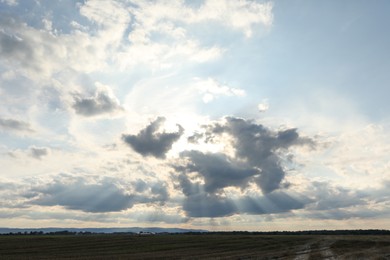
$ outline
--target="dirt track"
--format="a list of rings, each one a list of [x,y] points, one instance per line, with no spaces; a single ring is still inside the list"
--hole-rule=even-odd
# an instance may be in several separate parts
[[[328,260],[347,259],[355,260],[356,259],[390,259],[390,237],[368,236],[322,236],[320,237],[313,237],[313,239],[305,244],[300,248],[298,248],[294,260],[324,259]]]

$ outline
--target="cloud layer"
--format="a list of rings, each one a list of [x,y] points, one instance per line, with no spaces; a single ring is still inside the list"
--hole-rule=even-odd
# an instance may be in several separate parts
[[[8,0],[0,2],[0,118],[0,226],[121,225],[184,225],[198,228],[254,230],[279,228],[296,229],[336,227],[388,227],[389,208],[390,126],[387,113],[388,76],[385,72],[390,59],[385,59],[389,43],[381,29],[388,16],[382,4],[349,6],[351,12],[340,12],[346,8],[343,3],[314,4],[303,1],[296,5],[287,1],[278,3],[252,0],[152,1],[133,0],[69,1],[29,1]],[[332,20],[324,14],[332,13]]]

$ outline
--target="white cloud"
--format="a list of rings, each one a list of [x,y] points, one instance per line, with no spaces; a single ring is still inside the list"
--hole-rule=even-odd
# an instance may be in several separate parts
[[[50,31],[52,31],[53,27],[52,26],[52,21],[47,19],[43,19],[42,22],[45,29],[45,30]]]
[[[252,27],[259,24],[265,27],[269,27],[272,23],[272,3],[266,3],[262,4],[251,1],[235,1],[228,0],[224,1],[207,1],[198,8],[194,9],[185,5],[184,1],[158,1],[154,2],[134,1],[136,6],[129,9],[134,16],[134,20],[132,25],[132,29],[128,36],[129,41],[133,44],[123,48],[117,59],[123,69],[134,66],[138,63],[146,63],[158,69],[181,65],[183,61],[198,62],[206,62],[220,57],[224,53],[224,48],[216,44],[212,45],[203,45],[202,39],[198,38],[190,33],[192,26],[196,26],[204,23],[214,22],[225,26],[229,29],[243,31],[246,36],[250,37],[252,33]],[[209,30],[214,26],[208,25]],[[210,36],[212,39],[212,32]]]
[[[390,148],[390,137],[388,133],[389,124],[385,122],[378,124],[356,124],[354,129],[344,130],[336,134],[328,133],[323,132],[315,138],[317,144],[316,149],[312,150],[299,149],[294,151],[294,157],[295,165],[290,165],[291,169],[291,173],[288,177],[288,181],[298,188],[305,193],[305,187],[309,187],[313,181],[325,182],[334,185],[341,186],[346,189],[355,190],[365,190],[376,189],[380,187],[385,183],[389,181],[388,173],[390,169],[390,158],[389,154]]]
[[[272,3],[258,3],[254,1],[249,1],[243,0],[239,1],[231,0],[207,0],[198,8],[192,8],[185,5],[183,1],[159,1],[152,3],[141,1],[134,1],[138,6],[132,10],[137,19],[151,31],[153,31],[152,27],[161,22],[167,19],[187,24],[207,22],[214,21],[237,30],[243,31],[246,36],[250,37],[252,33],[252,26],[256,24],[261,24],[266,27],[272,25],[273,18],[272,13]]]
[[[230,0],[222,1],[208,0],[199,10],[199,14],[193,16],[195,21],[200,22],[204,20],[214,20],[228,25],[237,30],[243,31],[246,37],[252,37],[252,26],[255,24],[263,24],[264,26],[268,26],[272,25],[273,18],[272,13],[272,3],[259,3],[252,1],[240,1]]]
[[[203,96],[203,99],[202,97],[204,103],[208,103],[217,98],[220,96],[245,96],[246,94],[245,90],[238,88],[232,88],[227,86],[220,83],[214,79],[210,78],[204,80],[200,79],[195,79],[195,84],[198,89]]]
[[[182,41],[165,43],[155,42],[147,44],[141,43],[130,45],[124,48],[116,55],[116,61],[122,70],[128,69],[132,69],[137,65],[146,65],[153,70],[157,70],[175,67],[180,67],[180,65],[184,65],[192,62],[201,63],[216,59],[222,55],[223,51],[221,48],[215,46],[211,47],[202,47],[197,40],[184,40]]]
[[[386,173],[390,171],[390,157],[389,153],[390,149],[390,136],[389,134],[390,124],[372,124],[357,128],[351,131],[345,132],[342,135],[331,138],[327,151],[328,154],[322,158],[324,164],[343,178],[347,180],[349,185],[357,187],[375,187],[382,184],[384,181],[389,179]]]
[[[1,0],[2,3],[6,3],[7,5],[14,6],[18,5],[18,1],[16,0]]]
[[[121,44],[124,31],[129,26],[130,20],[130,15],[122,5],[117,2],[111,1],[89,1],[80,7],[80,13],[97,25],[96,33],[91,30],[92,25],[87,27],[84,26],[74,27],[74,30],[67,34],[63,34],[59,31],[52,32],[52,20],[46,18],[42,20],[45,30],[40,30],[33,27],[16,19],[4,17],[0,20],[2,27],[0,31],[0,52],[3,56],[3,59],[9,67],[19,68],[26,72],[29,78],[36,79],[48,78],[54,74],[66,70],[76,71],[79,73],[85,72],[87,73],[104,69],[110,61],[113,54]],[[74,26],[77,22],[72,22]],[[90,31],[85,30],[88,27]]]
[[[31,27],[23,23],[19,23],[14,20],[7,22],[1,19],[3,30],[0,31],[0,51],[3,55],[3,59],[8,67],[18,68],[19,73],[25,71],[28,77],[34,79],[49,78],[52,74],[61,70],[70,68],[79,70],[82,69],[88,71],[96,67],[97,62],[92,62],[94,54],[90,53],[85,49],[79,50],[84,45],[89,45],[89,39],[85,34],[76,32],[74,35],[57,36],[45,31],[41,31]],[[73,47],[78,45],[78,49]]]
[[[105,51],[109,51],[109,48],[114,48],[118,47],[121,42],[125,30],[130,24],[131,19],[129,14],[125,7],[121,1],[111,1],[106,0],[102,1],[88,1],[80,7],[80,13],[89,19],[97,24],[99,29],[97,35],[97,40],[102,46],[106,48]]]
[[[259,112],[265,112],[269,109],[269,105],[268,100],[264,99],[266,100],[264,100],[260,103],[258,104],[258,108]]]

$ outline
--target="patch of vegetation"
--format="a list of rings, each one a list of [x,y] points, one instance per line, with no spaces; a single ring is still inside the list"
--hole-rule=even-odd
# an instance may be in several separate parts
[[[196,259],[212,258],[227,259],[269,259],[280,258],[293,259],[302,249],[304,245],[310,244],[312,249],[312,256],[321,254],[321,246],[325,240],[334,252],[346,256],[357,247],[362,251],[374,249],[384,256],[390,245],[389,236],[353,236],[273,235],[233,234],[229,233],[221,234],[211,233],[207,234],[167,234],[148,236],[140,236],[133,234],[101,234],[79,235],[42,235],[28,236],[24,235],[0,236],[0,259],[126,259],[173,259],[177,258]]]

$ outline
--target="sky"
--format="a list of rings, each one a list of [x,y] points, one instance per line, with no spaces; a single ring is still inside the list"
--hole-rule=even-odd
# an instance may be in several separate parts
[[[390,229],[390,101],[390,64],[389,1],[334,0],[328,1],[293,0],[288,1],[224,0],[133,1],[19,0],[0,0],[0,227],[175,227],[214,230],[248,230],[252,231],[338,229]]]

